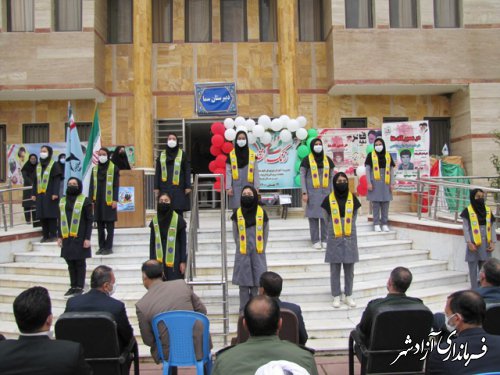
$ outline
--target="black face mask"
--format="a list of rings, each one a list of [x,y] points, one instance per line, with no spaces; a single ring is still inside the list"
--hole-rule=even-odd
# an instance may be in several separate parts
[[[253,207],[252,206],[254,201],[254,197],[252,196],[242,196],[241,199],[241,206],[247,208]]]
[[[125,158],[126,156],[127,155],[123,152],[120,152],[119,155],[121,158]]]
[[[474,200],[477,201],[475,202],[481,205],[484,205],[485,203],[485,202],[484,198],[478,198]]]
[[[348,183],[340,182],[342,183],[336,183],[336,189],[340,192],[345,192],[348,188]]]
[[[67,189],[66,194],[69,195],[78,195],[79,193],[79,187],[77,186],[68,186]]]
[[[161,212],[167,212],[170,208],[170,203],[158,203],[158,211]]]

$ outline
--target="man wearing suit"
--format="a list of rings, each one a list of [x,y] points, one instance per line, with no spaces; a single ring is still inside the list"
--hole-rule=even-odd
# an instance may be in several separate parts
[[[469,290],[454,292],[447,299],[445,309],[446,323],[450,331],[456,332],[456,337],[449,342],[444,339],[440,341],[440,348],[435,348],[429,356],[426,367],[426,374],[435,375],[443,375],[448,374],[459,375],[474,374],[498,371],[500,367],[500,357],[497,352],[500,345],[500,336],[486,333],[482,327],[486,309],[485,301],[477,292]]]
[[[145,345],[151,347],[151,353],[156,363],[160,363],[160,360],[152,328],[152,320],[158,314],[163,312],[181,310],[194,311],[207,315],[207,309],[196,294],[190,288],[183,279],[162,282],[163,268],[162,264],[155,260],[148,260],[142,264],[142,278],[144,287],[147,289],[147,293],[136,303],[136,311],[142,338]],[[196,359],[201,360],[203,356],[202,340],[203,326],[197,322],[194,328],[194,336]],[[160,335],[162,343],[164,358],[168,358],[169,352],[169,348],[168,335],[165,327],[160,324]]]
[[[50,329],[53,318],[51,311],[51,301],[47,289],[40,287],[33,287],[26,290],[16,297],[13,306],[16,322],[20,331],[19,340],[6,340],[0,341],[0,374],[5,375],[23,374],[38,375],[77,375],[92,374],[91,368],[86,364],[83,354],[83,349],[79,343],[63,340],[50,340]]]
[[[133,337],[133,330],[128,319],[124,303],[111,297],[115,290],[116,283],[114,274],[111,268],[104,265],[95,268],[91,276],[91,290],[87,293],[70,298],[67,302],[65,312],[77,312],[100,311],[105,311],[113,314],[117,325],[117,330],[119,338],[121,351],[128,345]]]
[[[482,296],[484,300],[487,305],[492,304],[500,303],[500,261],[495,258],[489,258],[483,265],[479,274],[479,280],[480,286],[475,290]]]
[[[259,285],[259,295],[266,295],[277,300],[280,309],[287,309],[292,311],[296,315],[298,323],[299,333],[299,344],[304,346],[307,341],[308,336],[303,318],[301,309],[299,305],[293,303],[281,301],[279,298],[281,294],[283,281],[280,275],[274,272],[268,271],[262,274],[260,278]]]

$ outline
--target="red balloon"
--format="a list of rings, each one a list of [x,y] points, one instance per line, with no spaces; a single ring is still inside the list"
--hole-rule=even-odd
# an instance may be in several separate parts
[[[211,125],[211,131],[213,135],[217,134],[224,135],[225,131],[225,127],[223,123],[219,122],[216,122]]]
[[[225,170],[226,172],[225,168],[223,168],[217,167],[214,172],[216,174],[220,174],[225,175]]]
[[[220,147],[217,147],[212,145],[210,148],[210,154],[214,156],[217,156],[221,154],[222,152]]]
[[[211,141],[212,144],[217,147],[221,147],[222,146],[224,142],[224,138],[223,136],[219,134],[216,134],[212,136]]]
[[[221,148],[222,150],[225,154],[229,154],[233,149],[234,148],[233,143],[229,142],[225,142],[222,146]]]
[[[368,191],[368,189],[366,175],[364,175],[360,177],[359,182],[357,187],[357,191],[360,196],[366,196]]]
[[[225,169],[226,162],[227,156],[223,154],[221,154],[217,156],[215,160],[216,164],[215,162],[217,168]]]
[[[208,167],[210,172],[214,173],[217,167],[216,166],[216,162],[217,161],[213,160],[209,163],[209,166]]]
[[[221,182],[219,178],[214,184],[213,187],[216,190],[214,191],[220,192],[221,190]]]

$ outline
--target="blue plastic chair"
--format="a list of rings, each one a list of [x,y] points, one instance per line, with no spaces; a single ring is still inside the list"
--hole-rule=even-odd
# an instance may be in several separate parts
[[[169,370],[171,366],[185,367],[186,366],[196,366],[197,371],[197,375],[204,375],[204,365],[206,365],[207,375],[211,373],[212,364],[209,343],[209,321],[207,317],[200,313],[189,311],[180,310],[161,313],[153,317],[152,326],[159,356],[163,364],[163,375],[169,375]],[[203,336],[202,340],[203,346],[203,359],[197,362],[196,358],[193,340],[193,328],[196,321],[200,321],[203,325]],[[160,322],[164,323],[168,330],[169,338],[169,357],[167,361],[164,357],[162,345],[159,333],[158,326]]]

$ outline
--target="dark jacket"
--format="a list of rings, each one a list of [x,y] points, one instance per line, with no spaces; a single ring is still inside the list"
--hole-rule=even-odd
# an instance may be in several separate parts
[[[500,287],[490,286],[492,287],[479,287],[474,290],[479,293],[483,298],[484,300],[487,305],[491,304],[500,303]]]
[[[87,365],[84,359],[83,350],[79,343],[63,340],[52,340],[47,336],[23,336],[21,335],[18,340],[8,340],[0,341],[0,374],[5,375],[19,375],[23,374],[38,375],[83,375],[92,373],[90,366]]]
[[[128,319],[124,303],[109,296],[107,294],[96,289],[91,289],[89,292],[69,299],[67,302],[65,312],[105,311],[111,313],[114,317],[117,324],[117,330],[120,341],[120,348],[123,349],[129,343],[133,336],[133,330]]]
[[[117,221],[117,208],[114,209],[106,204],[106,174],[100,175],[98,171],[97,182],[97,188],[96,201],[94,201],[94,221]],[[119,187],[119,168],[115,166],[113,178],[113,201],[118,201]],[[89,198],[93,201],[94,183],[93,174],[90,179]],[[106,172],[108,165],[109,161],[105,165]],[[93,168],[99,168],[99,165]]]
[[[37,190],[38,188],[36,174],[33,182],[32,196],[36,196],[36,215],[37,219],[56,219],[58,215],[58,208],[61,178],[62,175],[57,162],[55,162],[51,170],[46,192],[38,194]],[[58,199],[52,200],[52,195],[58,196]],[[42,166],[42,175],[46,168],[46,166]]]
[[[64,259],[71,260],[85,259],[91,257],[91,248],[84,248],[83,246],[84,240],[90,240],[91,238],[93,218],[91,201],[87,198],[85,198],[80,220],[77,237],[68,237],[62,241],[61,255]],[[73,214],[73,209],[70,210],[66,204],[66,217],[68,221],[68,229],[71,229],[71,218]],[[60,211],[58,211],[58,237],[62,239],[62,231],[61,226]]]
[[[300,306],[296,304],[288,302],[285,302],[278,299],[278,303],[280,307],[280,308],[284,308],[290,310],[297,316],[299,333],[299,344],[304,346],[307,341],[308,337],[308,335],[306,329]]]
[[[32,188],[34,181],[36,178],[36,168],[34,168],[32,172],[30,170],[23,168],[21,171],[23,179],[23,186]],[[35,202],[30,198],[34,195],[32,189],[23,190],[23,198],[22,207],[27,208],[35,207]],[[26,163],[30,163],[29,159]]]
[[[177,211],[190,211],[190,196],[185,194],[185,189],[191,189],[191,169],[189,161],[185,152],[183,152],[179,180],[179,185],[176,186],[172,184],[175,158],[170,158],[167,156],[166,166],[167,164],[167,181],[163,182],[161,179],[161,167],[160,156],[156,159],[156,164],[154,182],[154,189],[163,192],[170,193],[172,208]]]

